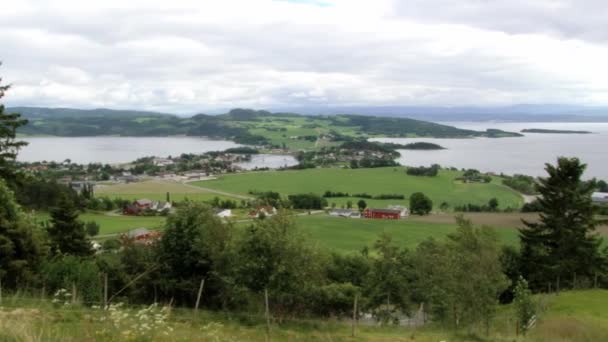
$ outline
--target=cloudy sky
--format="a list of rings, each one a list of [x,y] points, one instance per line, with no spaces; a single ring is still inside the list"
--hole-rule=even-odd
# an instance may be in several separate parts
[[[608,7],[604,0],[211,0],[89,0],[0,0],[0,75],[14,86],[3,100],[9,105],[129,108],[189,113],[241,106],[259,108],[299,106],[354,106],[419,105],[442,106],[495,106],[515,104],[563,104],[608,105]]]

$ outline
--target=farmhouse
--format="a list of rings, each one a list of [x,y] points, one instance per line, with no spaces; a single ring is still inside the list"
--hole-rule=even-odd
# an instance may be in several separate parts
[[[348,209],[332,209],[329,213],[330,216],[338,217],[353,218],[360,218],[361,216],[360,212],[358,210]]]
[[[274,215],[277,213],[277,209],[275,207],[269,206],[262,206],[255,209],[256,210],[252,210],[248,213],[249,217],[259,218],[260,216],[264,216],[269,217]]]
[[[594,192],[592,195],[592,201],[598,203],[608,203],[608,193],[602,192]]]
[[[139,215],[146,211],[164,212],[169,211],[172,207],[171,202],[158,201],[154,201],[147,199],[139,199],[128,205],[123,208],[123,215]]]
[[[129,231],[121,235],[121,239],[123,244],[128,243],[133,243],[137,244],[150,245],[159,240],[160,240],[162,233],[158,231],[153,231],[146,228],[138,228]]]
[[[397,220],[401,218],[401,215],[402,211],[393,209],[378,209],[368,208],[364,210],[363,215],[365,218],[376,219],[390,219]]]
[[[218,209],[216,212],[216,216],[220,217],[221,218],[227,218],[232,216],[232,210],[230,209]]]
[[[388,209],[395,210],[399,210],[400,212],[400,217],[402,218],[406,218],[409,216],[409,212],[408,208],[405,207],[400,205],[390,205],[389,204]]]

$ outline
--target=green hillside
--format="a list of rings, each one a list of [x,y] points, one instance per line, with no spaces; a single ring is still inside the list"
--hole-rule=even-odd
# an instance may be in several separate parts
[[[366,200],[369,206],[385,207],[391,204],[402,204],[407,205],[409,195],[415,192],[422,192],[431,198],[437,207],[444,201],[452,207],[469,203],[480,204],[486,204],[490,198],[497,198],[501,208],[519,208],[522,204],[522,198],[518,193],[500,184],[495,179],[491,184],[470,183],[466,184],[454,179],[462,174],[458,171],[441,170],[437,177],[420,177],[407,175],[402,167],[359,169],[345,169],[335,168],[264,172],[224,175],[216,180],[195,182],[191,184],[233,193],[246,194],[250,191],[276,191],[284,195],[299,193],[315,193],[320,195],[328,190],[333,191],[346,192],[350,194],[361,193],[367,193],[371,195],[390,194],[402,194],[406,196],[405,200]],[[354,204],[359,199],[353,198],[328,198],[328,202],[340,206],[351,200]]]

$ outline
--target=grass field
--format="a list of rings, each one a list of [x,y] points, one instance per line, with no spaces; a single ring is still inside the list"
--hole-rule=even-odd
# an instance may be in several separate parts
[[[93,221],[97,222],[100,226],[100,235],[122,233],[135,228],[142,228],[157,229],[162,227],[165,221],[165,217],[123,216],[111,216],[104,213],[95,213],[87,212],[79,216],[79,219],[84,222]],[[49,220],[49,214],[40,212],[36,214],[36,219],[43,221]]]
[[[197,201],[207,201],[212,200],[215,196],[223,200],[228,199],[234,200],[234,198],[229,197],[206,191],[205,190],[175,182],[163,181],[144,181],[134,183],[112,185],[96,187],[95,194],[99,197],[106,196],[112,198],[120,198],[132,200],[144,198],[155,200],[166,200],[166,193],[169,192],[171,201],[179,202],[187,199]]]
[[[190,184],[240,194],[247,194],[250,190],[263,191],[277,191],[283,195],[312,192],[317,194],[321,194],[328,190],[346,192],[350,194],[359,193],[367,193],[371,195],[390,194],[402,194],[406,196],[405,200],[366,200],[368,206],[377,207],[385,207],[391,204],[397,204],[408,205],[408,196],[415,192],[423,192],[432,199],[436,207],[445,202],[452,206],[470,203],[479,204],[485,204],[493,197],[497,198],[501,208],[519,208],[523,202],[521,197],[518,193],[507,187],[500,184],[495,180],[489,184],[466,184],[453,180],[462,173],[455,171],[442,170],[437,177],[417,177],[407,175],[402,167],[390,167],[388,168],[362,169],[340,169],[336,168],[283,171],[256,172],[230,175],[224,175],[215,180],[194,182]],[[357,198],[329,198],[328,202],[340,206],[350,200],[356,205]]]
[[[281,323],[272,322],[270,332],[270,341],[354,341],[377,342],[400,341],[552,341],[591,342],[608,340],[608,290],[586,290],[563,292],[559,295],[537,296],[538,301],[544,303],[545,309],[539,313],[538,324],[524,337],[515,335],[513,306],[501,306],[490,325],[490,334],[486,336],[484,327],[476,326],[458,331],[435,324],[415,329],[406,327],[386,326],[367,326],[362,324],[357,327],[355,339],[351,337],[350,320],[299,318],[287,319]],[[102,310],[95,310],[80,305],[60,306],[52,305],[49,300],[42,301],[39,297],[10,296],[5,294],[0,313],[0,341],[80,341],[123,340],[127,329],[131,332],[137,331],[138,324],[111,325]],[[130,340],[179,341],[266,341],[264,319],[261,313],[240,313],[200,311],[196,313],[189,308],[173,309],[169,317],[163,321],[162,329],[154,335],[147,334]],[[132,317],[138,308],[121,310]],[[131,323],[126,317],[122,322]]]
[[[444,239],[448,234],[456,232],[456,223],[436,223],[420,222],[409,220],[401,220],[397,221],[387,220],[350,219],[320,215],[312,215],[308,216],[299,216],[297,220],[298,226],[320,245],[333,251],[346,252],[354,252],[359,251],[366,246],[371,248],[382,232],[390,234],[397,245],[411,249],[415,249],[418,244],[427,238]],[[500,228],[496,230],[502,243],[509,245],[518,245],[518,240],[517,230],[508,228]]]

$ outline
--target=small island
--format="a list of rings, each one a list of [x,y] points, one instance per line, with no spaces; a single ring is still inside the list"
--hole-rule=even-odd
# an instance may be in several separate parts
[[[554,134],[590,134],[593,132],[586,131],[566,130],[562,130],[542,129],[533,128],[531,129],[524,129],[520,132],[525,133],[535,133]]]
[[[434,143],[424,142],[414,142],[416,143],[411,143],[404,145],[401,147],[402,149],[413,150],[441,150],[446,148]]]

